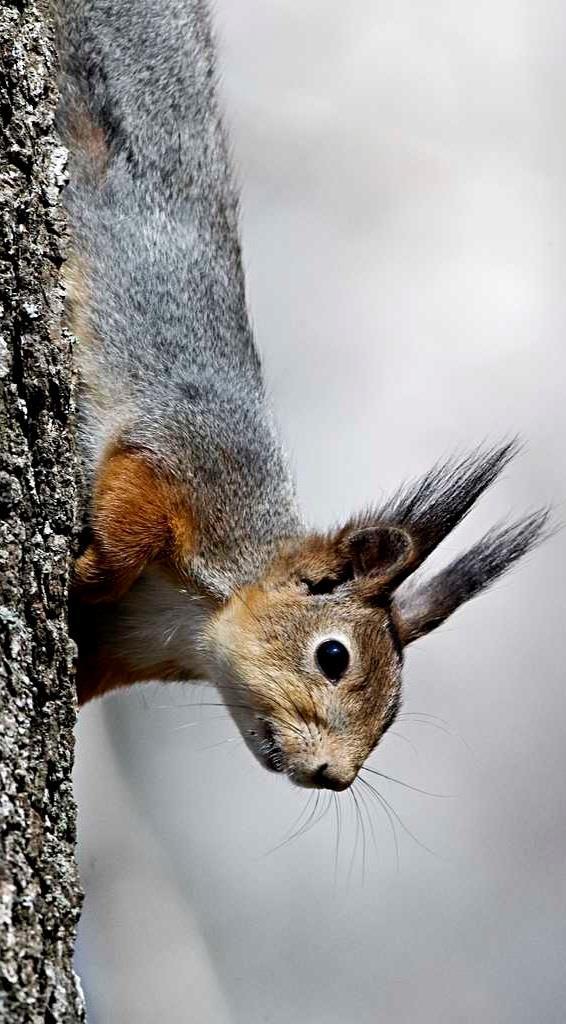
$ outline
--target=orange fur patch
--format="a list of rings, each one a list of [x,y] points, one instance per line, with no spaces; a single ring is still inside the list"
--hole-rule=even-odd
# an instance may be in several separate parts
[[[75,588],[81,601],[115,601],[127,592],[146,566],[157,559],[166,562],[177,575],[182,575],[187,559],[195,549],[196,531],[185,489],[151,464],[141,453],[118,448],[113,450],[104,460],[94,487],[92,518],[93,542],[77,561],[75,568]]]

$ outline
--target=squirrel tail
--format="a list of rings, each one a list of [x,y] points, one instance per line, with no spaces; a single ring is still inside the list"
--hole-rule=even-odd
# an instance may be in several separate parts
[[[74,181],[96,186],[118,172],[122,188],[125,179],[169,200],[191,199],[192,204],[214,207],[214,195],[224,208],[235,205],[226,143],[217,102],[213,39],[206,0],[62,0],[58,7],[57,25],[61,70],[61,99],[58,117],[59,130],[71,153]]]

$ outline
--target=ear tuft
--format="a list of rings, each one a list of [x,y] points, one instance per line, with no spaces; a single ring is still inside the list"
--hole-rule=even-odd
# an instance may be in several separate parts
[[[403,485],[383,507],[377,510],[375,519],[403,527],[409,532],[417,548],[418,564],[425,560],[438,545],[468,514],[480,496],[492,484],[521,448],[516,438],[499,446],[488,449],[478,448],[459,460],[451,459],[438,463],[419,480]]]
[[[509,526],[497,528],[489,532],[475,545],[431,579],[402,587],[396,595],[392,611],[401,643],[405,645],[433,630],[460,606],[490,585],[504,573],[519,559],[553,532],[548,526],[549,509],[542,509]]]

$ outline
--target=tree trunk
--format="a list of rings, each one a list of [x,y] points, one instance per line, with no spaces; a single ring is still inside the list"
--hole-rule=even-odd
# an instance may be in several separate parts
[[[75,808],[71,784],[75,706],[72,645],[67,631],[67,592],[76,513],[76,466],[72,430],[72,376],[70,338],[61,328],[61,269],[64,234],[60,200],[66,157],[53,131],[56,96],[56,67],[51,27],[44,11],[29,0],[0,0],[0,116],[2,128],[0,187],[0,805],[1,860],[0,867],[0,1018],[3,1024],[84,1021],[82,997],[71,963],[81,899],[75,860]]]

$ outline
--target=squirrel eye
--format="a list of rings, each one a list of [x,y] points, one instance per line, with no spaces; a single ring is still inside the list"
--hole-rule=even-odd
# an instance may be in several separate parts
[[[321,643],[316,650],[316,660],[320,669],[329,681],[337,683],[347,670],[350,658],[349,653],[344,644],[332,638]]]

